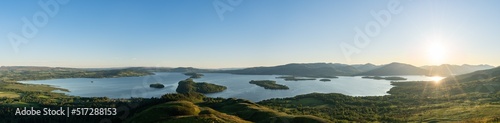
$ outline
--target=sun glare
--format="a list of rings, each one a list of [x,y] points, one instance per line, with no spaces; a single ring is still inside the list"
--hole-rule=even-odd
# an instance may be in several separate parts
[[[443,78],[444,80],[444,77],[434,76],[429,78],[431,79],[430,80],[436,83],[442,82],[441,81]]]
[[[433,42],[432,42],[428,48],[428,54],[430,62],[433,64],[439,65],[445,63],[446,57],[446,49],[444,45],[441,42],[435,41]]]

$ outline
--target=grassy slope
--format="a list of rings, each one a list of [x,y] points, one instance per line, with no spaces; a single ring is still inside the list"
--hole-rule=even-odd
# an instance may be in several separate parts
[[[388,92],[392,95],[385,96],[369,97],[357,97],[347,96],[340,94],[310,94],[297,96],[292,98],[278,99],[272,99],[259,102],[259,104],[264,105],[273,109],[292,114],[299,115],[308,114],[317,116],[339,122],[343,120],[347,121],[370,122],[382,121],[389,122],[417,122],[422,121],[426,122],[441,121],[463,121],[468,122],[477,121],[500,122],[500,86],[495,86],[500,83],[496,77],[488,77],[490,78],[468,81],[469,77],[458,81],[446,81],[438,83],[434,82],[393,82],[394,87]],[[470,77],[475,75],[466,75]]]
[[[0,92],[0,98],[4,97],[9,98],[16,98],[20,97],[20,95],[16,93],[12,92]]]
[[[199,107],[191,102],[187,101],[175,101],[173,102],[169,102],[153,106],[145,110],[131,118],[126,121],[131,123],[138,122],[177,122],[181,123],[196,122],[205,122],[224,123],[228,122],[237,123],[245,123],[249,121],[242,120],[238,117],[221,113],[210,108],[206,107]]]
[[[292,98],[278,99],[272,99],[259,102],[259,104],[264,105],[273,109],[296,115],[309,114],[336,121],[340,121],[377,122],[377,121],[392,122],[460,122],[500,122],[500,67],[495,69],[485,70],[463,75],[448,78],[440,82],[393,82],[394,87],[387,93],[392,95],[385,96],[369,97],[354,97],[337,94],[310,94],[297,96]]]
[[[254,103],[247,100],[239,99],[233,99],[217,99],[201,103],[201,105],[207,106],[219,111],[229,114],[234,115],[246,120],[254,122],[279,122],[300,123],[304,122],[313,123],[325,123],[330,121],[320,118],[314,116],[306,115],[292,115],[277,111]]]
[[[192,100],[189,98],[176,98],[182,101],[172,101],[150,107],[136,114],[131,118],[127,119],[126,122],[134,123],[135,122],[177,122],[181,123],[194,122],[204,122],[227,123],[240,123],[253,122],[272,123],[277,122],[300,123],[306,122],[309,123],[326,123],[330,121],[313,116],[301,115],[291,115],[267,108],[246,100],[238,99],[207,98],[204,98],[204,102],[195,103],[185,100]],[[172,95],[168,96],[166,95],[163,97],[179,97]]]
[[[469,122],[492,121],[496,122],[500,121],[500,92],[494,93],[483,93],[479,90],[474,89],[470,89],[468,84],[439,83],[429,82],[420,82],[416,83],[396,83],[396,88],[391,89],[390,94],[404,94],[403,91],[407,93],[415,95],[414,99],[425,104],[426,105],[417,106],[407,110],[416,111],[408,116],[408,119],[412,121],[417,121],[422,120],[427,122],[438,121],[462,121]]]
[[[47,85],[43,85],[27,84],[15,83],[12,83],[8,84],[3,88],[8,89],[14,89],[24,91],[33,91],[50,92],[56,90],[64,91],[68,92],[69,90],[61,88],[57,88]]]

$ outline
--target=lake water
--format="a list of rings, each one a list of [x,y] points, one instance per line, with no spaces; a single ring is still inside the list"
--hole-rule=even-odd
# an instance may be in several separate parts
[[[291,97],[298,95],[313,93],[340,93],[353,96],[374,96],[389,95],[385,93],[393,87],[388,80],[379,80],[363,79],[360,77],[340,77],[329,82],[322,82],[318,80],[296,81],[285,81],[282,79],[276,79],[277,75],[239,75],[219,73],[204,73],[205,76],[199,79],[195,79],[196,82],[207,82],[226,86],[229,88],[221,93],[205,94],[210,97],[237,98],[247,99],[253,101],[260,101],[265,99]],[[98,79],[88,78],[55,79],[51,80],[23,81],[20,83],[41,84],[51,85],[57,87],[69,89],[71,92],[62,92],[69,95],[85,97],[102,97],[119,98],[142,97],[146,98],[155,97],[159,97],[164,94],[169,93],[175,93],[178,82],[189,77],[181,73],[156,73],[155,75],[139,77],[107,78]],[[253,84],[248,83],[252,80],[273,80],[280,84],[286,85],[291,89],[287,90],[268,90]],[[400,76],[406,78],[410,81],[431,81],[433,77],[419,76]],[[166,87],[161,89],[150,88],[149,85],[155,83],[162,83]]]

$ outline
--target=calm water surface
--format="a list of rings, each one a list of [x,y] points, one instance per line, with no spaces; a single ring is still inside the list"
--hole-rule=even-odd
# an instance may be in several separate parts
[[[239,75],[219,73],[204,73],[205,76],[199,79],[195,79],[196,82],[207,82],[226,86],[229,88],[221,93],[205,94],[210,97],[237,98],[247,99],[253,101],[260,101],[265,99],[291,97],[298,95],[312,93],[340,93],[353,96],[374,96],[389,95],[385,93],[393,87],[388,80],[379,80],[363,79],[360,77],[341,77],[337,79],[333,79],[329,82],[322,82],[318,80],[298,81],[285,81],[282,79],[276,79],[277,75]],[[189,77],[181,73],[157,73],[155,75],[140,77],[108,78],[97,79],[87,78],[56,79],[50,80],[24,81],[21,83],[42,84],[51,85],[57,87],[69,89],[71,91],[63,93],[71,95],[85,97],[102,97],[119,98],[142,97],[148,98],[153,97],[159,97],[164,94],[169,93],[174,93],[178,82]],[[290,89],[288,90],[267,90],[261,87],[248,83],[252,80],[275,80],[279,84],[287,85]],[[406,78],[410,81],[431,81],[432,77],[420,76],[400,76]],[[158,83],[165,84],[165,88],[160,89],[150,88],[149,84]]]

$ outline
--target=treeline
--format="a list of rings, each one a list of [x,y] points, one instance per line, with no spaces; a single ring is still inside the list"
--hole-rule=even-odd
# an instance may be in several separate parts
[[[9,70],[0,70],[0,78],[5,81],[13,81],[36,80],[56,79],[67,78],[106,78],[123,77],[144,76],[148,75],[152,75],[153,73],[143,70],[126,69],[104,70],[93,71],[80,69],[62,69],[58,69],[38,70]]]

